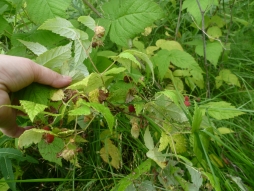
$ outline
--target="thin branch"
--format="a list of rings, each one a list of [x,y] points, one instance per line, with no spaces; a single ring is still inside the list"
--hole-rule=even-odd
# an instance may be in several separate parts
[[[94,13],[100,17],[102,17],[102,14],[90,3],[86,0],[83,0],[84,4],[86,4]]]
[[[175,40],[176,40],[180,26],[180,22],[182,10],[182,0],[180,0],[179,14],[178,17],[177,25],[175,33]]]
[[[202,8],[200,4],[199,0],[196,0],[197,3],[201,14],[202,16],[202,31],[203,41],[204,61],[204,65],[206,72],[206,91],[207,89],[206,97],[209,98],[210,98],[210,88],[209,69],[209,65],[207,61],[206,52],[206,41],[205,24],[205,20],[204,18],[205,12]]]
[[[226,37],[225,41],[225,45],[226,45],[228,41],[229,35],[230,34],[233,21],[233,9],[235,1],[236,0],[234,0],[232,4],[230,6],[230,21]],[[222,60],[225,53],[225,50],[227,49],[224,49],[221,56],[221,58]]]

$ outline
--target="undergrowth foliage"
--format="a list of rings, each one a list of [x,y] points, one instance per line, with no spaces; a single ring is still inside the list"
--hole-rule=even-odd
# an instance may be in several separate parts
[[[5,190],[28,190],[29,185],[18,184],[18,189],[15,181],[25,178],[27,168],[25,162],[36,165],[42,160],[48,164],[46,168],[60,171],[59,175],[38,178],[38,182],[51,182],[55,180],[55,184],[35,188],[42,190],[47,188],[64,191],[63,185],[73,190],[146,190],[217,190],[233,190],[237,188],[246,190],[254,184],[236,173],[230,174],[225,168],[236,168],[234,163],[227,158],[224,153],[229,153],[237,158],[238,163],[244,163],[243,167],[253,169],[253,161],[248,156],[235,150],[224,138],[238,133],[225,125],[227,120],[231,120],[248,112],[223,99],[212,99],[210,94],[225,87],[244,88],[238,77],[230,68],[222,67],[230,52],[230,45],[227,32],[234,22],[244,22],[244,20],[232,20],[232,16],[223,17],[223,6],[231,6],[232,1],[190,0],[177,2],[173,0],[160,2],[149,0],[113,0],[97,5],[97,9],[89,4],[93,13],[79,0],[39,0],[11,1],[0,1],[0,29],[2,54],[6,54],[27,57],[42,65],[62,74],[71,76],[73,80],[71,85],[63,89],[55,89],[34,83],[13,95],[20,99],[20,105],[5,105],[0,107],[11,107],[26,113],[27,117],[20,117],[17,122],[22,126],[31,125],[35,127],[26,131],[14,142],[5,136],[1,136],[0,163],[3,180],[0,185]],[[167,21],[167,17],[173,17],[168,13],[168,8],[179,11],[179,16]],[[91,170],[86,177],[86,170],[92,167],[96,169],[96,173]],[[174,22],[174,29],[168,22]],[[69,172],[65,172],[65,168],[70,168]],[[79,179],[87,182],[82,184]],[[181,23],[187,28],[180,27]],[[109,180],[104,180],[106,175]]]

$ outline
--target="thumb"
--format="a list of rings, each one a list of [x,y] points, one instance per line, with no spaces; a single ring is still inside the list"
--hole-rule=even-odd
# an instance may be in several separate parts
[[[61,88],[66,86],[70,84],[72,80],[71,77],[67,76],[65,76],[58,74],[58,73],[51,70],[50,69],[40,65],[33,62],[30,62],[32,70],[33,68],[34,78],[34,82],[37,82],[41,84],[49,85],[56,88]]]

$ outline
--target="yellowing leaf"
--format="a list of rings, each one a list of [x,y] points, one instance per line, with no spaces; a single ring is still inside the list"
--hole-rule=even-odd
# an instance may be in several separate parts
[[[216,26],[211,26],[213,27],[209,27],[207,31],[207,34],[213,38],[210,38],[210,41],[214,41],[214,39],[216,39],[222,36],[222,32],[220,28]]]
[[[155,53],[153,52],[159,49],[159,47],[155,46],[150,46],[146,48],[146,51],[147,55],[152,55]]]
[[[54,91],[53,95],[51,96],[51,100],[54,101],[59,101],[63,99],[64,97],[64,93],[62,89],[57,89],[59,90]]]
[[[101,158],[105,161],[104,162],[111,164],[114,168],[118,169],[120,166],[121,159],[119,150],[118,149],[115,145],[113,145],[112,141],[108,139],[105,141],[105,145],[102,149],[101,147],[100,154]]]
[[[210,154],[209,156],[214,165],[215,165],[221,168],[224,167],[222,160],[218,158],[215,154]]]
[[[161,135],[160,142],[159,140],[160,143],[158,151],[162,151],[167,148],[168,144],[169,146],[168,142],[169,140],[168,139],[168,135],[166,135],[166,134],[162,132]]]
[[[155,161],[161,168],[165,168],[167,164],[166,161],[166,156],[165,156],[160,152],[159,152],[157,148],[153,148],[155,149],[150,150],[146,153],[147,157]]]
[[[33,122],[33,121],[35,117],[35,116],[44,111],[45,108],[47,108],[47,106],[39,104],[37,104],[33,102],[22,100],[20,100],[20,103],[22,107],[23,107],[25,111],[28,115],[31,121]]]
[[[216,79],[216,88],[219,88],[222,84],[224,82],[228,84],[229,85],[234,85],[240,87],[240,83],[236,75],[232,74],[230,70],[226,69],[224,69],[220,71],[219,76],[218,76],[214,79]]]
[[[143,36],[147,36],[150,35],[151,31],[152,33],[152,27],[146,27],[143,33],[142,34]]]
[[[131,131],[131,135],[135,138],[138,138],[140,133],[140,128],[136,120],[135,119],[134,117],[131,121],[132,125]]]
[[[83,79],[83,80],[73,84],[67,87],[67,89],[72,89],[76,90],[74,89],[83,90],[85,92],[89,92],[102,86],[103,86],[103,82],[101,77],[100,74],[95,73],[91,73],[90,75]]]
[[[234,131],[226,127],[220,127],[216,129],[221,133],[219,134],[227,134],[234,133]]]
[[[175,49],[180,50],[182,51],[183,49],[181,45],[176,41],[172,41],[161,39],[156,41],[156,46],[162,48],[160,49],[165,49],[170,51],[171,50]]]

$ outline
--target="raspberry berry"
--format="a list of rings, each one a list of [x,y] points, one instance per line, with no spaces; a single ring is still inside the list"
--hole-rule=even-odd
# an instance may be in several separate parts
[[[53,142],[54,140],[54,135],[50,134],[46,134],[45,139],[45,141],[49,144]]]
[[[191,105],[189,101],[184,101],[185,106],[188,107]]]
[[[135,108],[134,105],[129,105],[129,107],[128,108],[130,113],[135,112]]]

